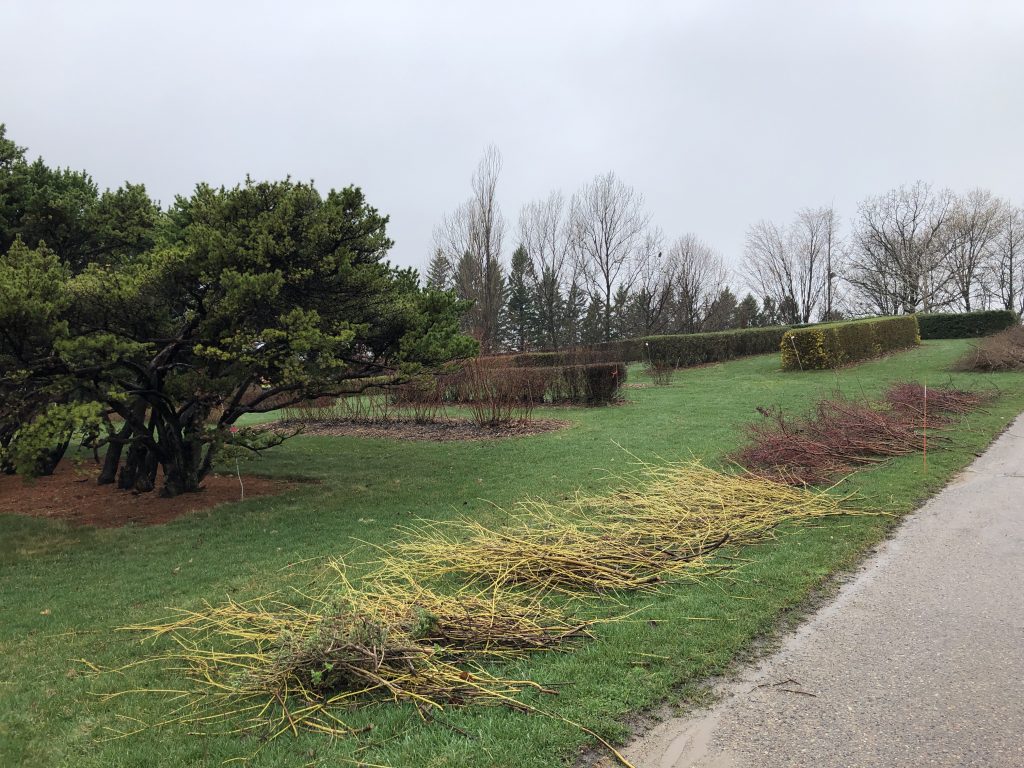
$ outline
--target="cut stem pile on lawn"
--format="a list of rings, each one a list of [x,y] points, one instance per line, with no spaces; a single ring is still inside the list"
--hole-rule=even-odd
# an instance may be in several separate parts
[[[321,594],[306,599],[307,607],[276,599],[208,606],[199,611],[182,611],[178,619],[146,626],[131,626],[123,629],[172,638],[175,648],[144,660],[185,667],[193,686],[173,694],[184,703],[169,722],[191,722],[203,730],[218,722],[231,722],[230,731],[257,730],[269,739],[302,729],[342,736],[358,733],[340,716],[345,708],[384,701],[413,703],[424,717],[451,704],[518,705],[513,697],[527,687],[551,693],[532,681],[509,680],[490,675],[474,663],[477,657],[500,655],[499,648],[543,648],[585,631],[586,625],[568,623],[553,610],[497,595],[489,608],[479,599],[465,603],[481,611],[469,618],[456,599],[420,589],[414,594],[387,594],[353,588],[343,576]]]
[[[758,408],[765,421],[747,426],[750,443],[732,456],[740,465],[761,476],[793,485],[819,485],[862,466],[880,462],[891,457],[916,453],[922,449],[926,411],[935,427],[948,424],[950,415],[965,413],[986,399],[982,395],[950,387],[928,388],[926,402],[924,386],[915,382],[900,382],[890,387],[880,405],[837,397],[819,401],[811,415],[804,417],[787,416],[778,408]],[[942,437],[930,436],[932,442],[941,442]]]
[[[842,500],[830,494],[789,487],[760,478],[719,473],[695,461],[661,467],[646,465],[621,481],[625,489],[607,496],[574,499],[561,505],[537,501],[520,504],[510,525],[491,529],[473,521],[419,526],[388,550],[379,567],[356,588],[348,581],[343,563],[328,563],[329,583],[297,601],[272,598],[184,611],[174,620],[126,629],[172,638],[174,648],[145,660],[186,667],[193,686],[173,693],[183,706],[167,723],[193,721],[202,726],[227,720],[232,730],[260,729],[267,739],[304,729],[349,736],[359,731],[345,720],[344,711],[383,701],[413,703],[423,718],[448,706],[468,704],[500,705],[528,712],[540,711],[515,698],[526,689],[555,693],[531,680],[507,679],[483,670],[480,663],[563,647],[569,639],[588,636],[595,621],[571,616],[565,597],[595,599],[603,594],[655,589],[661,583],[702,578],[727,567],[715,555],[722,546],[757,542],[781,522],[849,513]]]
[[[926,404],[929,419],[935,421],[948,421],[950,415],[964,415],[992,398],[989,394],[960,389],[950,385],[925,389],[924,385],[918,382],[896,382],[885,392],[884,401],[892,410],[924,417]]]

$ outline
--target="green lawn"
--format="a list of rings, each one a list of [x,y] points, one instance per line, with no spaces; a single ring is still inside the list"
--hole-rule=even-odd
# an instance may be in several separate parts
[[[836,372],[782,373],[775,355],[678,372],[671,386],[626,390],[631,403],[616,408],[557,410],[573,426],[557,433],[499,441],[434,444],[348,438],[300,437],[271,452],[249,471],[319,480],[278,497],[247,500],[156,527],[91,530],[13,516],[0,516],[0,765],[80,766],[211,765],[257,753],[252,766],[345,765],[344,758],[394,766],[550,766],[570,763],[588,736],[559,721],[494,709],[453,710],[443,721],[423,725],[412,708],[388,705],[352,715],[351,721],[377,724],[363,740],[333,741],[309,734],[264,743],[247,736],[192,737],[182,725],[148,730],[127,739],[104,741],[108,727],[132,728],[126,717],[155,721],[167,716],[173,706],[156,695],[100,701],[95,694],[124,688],[180,688],[180,676],[151,666],[100,678],[85,674],[78,658],[113,667],[144,657],[153,648],[113,627],[166,616],[168,607],[196,607],[202,600],[241,599],[308,582],[314,565],[289,563],[352,551],[357,539],[384,545],[396,535],[394,527],[417,518],[442,519],[466,514],[496,522],[498,508],[529,495],[553,498],[608,487],[607,470],[628,469],[628,451],[646,459],[669,460],[699,456],[713,463],[740,444],[743,424],[755,418],[758,404],[801,409],[834,391],[875,396],[893,378],[918,378],[934,385],[999,386],[1000,398],[954,431],[952,447],[930,453],[926,475],[919,457],[907,457],[851,477],[839,490],[857,490],[867,503],[895,513],[911,510],[982,449],[1024,406],[1024,375],[946,374],[965,342],[927,342],[922,348]],[[893,517],[833,518],[812,526],[786,531],[776,541],[746,550],[750,562],[733,575],[696,586],[680,586],[624,601],[627,608],[647,606],[633,621],[602,625],[596,639],[562,653],[537,655],[502,671],[561,686],[559,694],[528,701],[617,740],[626,736],[625,715],[693,692],[703,678],[722,669],[836,570],[850,567],[891,528]]]

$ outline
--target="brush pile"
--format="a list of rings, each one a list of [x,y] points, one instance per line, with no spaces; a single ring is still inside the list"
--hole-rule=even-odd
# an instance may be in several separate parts
[[[671,542],[675,547],[694,546],[691,542],[726,541],[735,546],[759,542],[785,521],[804,521],[822,517],[852,513],[843,506],[846,499],[823,493],[812,493],[751,474],[739,476],[716,471],[696,461],[663,466],[641,463],[639,469],[626,478],[623,489],[609,495],[579,501],[592,514],[606,515],[611,519],[647,532],[662,542]]]
[[[442,594],[423,587],[374,581],[366,588],[354,588],[348,581],[341,563],[328,564],[335,577],[321,592],[301,600],[268,599],[242,603],[232,601],[196,611],[181,611],[174,620],[123,628],[173,640],[172,650],[145,660],[187,670],[193,687],[178,694],[183,704],[166,723],[187,722],[207,727],[229,721],[233,730],[256,730],[269,740],[289,731],[310,730],[341,736],[359,732],[338,715],[340,711],[384,701],[413,703],[424,718],[446,706],[467,704],[519,706],[513,697],[527,688],[550,692],[532,681],[507,680],[487,673],[477,663],[486,659],[507,658],[560,645],[572,638],[587,635],[591,622],[570,620],[566,614],[524,596],[498,592]]]
[[[885,392],[884,401],[893,411],[914,415],[916,423],[921,423],[927,409],[929,419],[948,421],[951,415],[963,415],[973,410],[991,398],[984,393],[960,389],[952,385],[926,389],[920,382],[896,382]]]
[[[963,371],[992,372],[1019,371],[1024,370],[1024,326],[1016,324],[1005,330],[988,337],[973,345],[969,351],[953,365],[954,370]]]
[[[917,453],[922,447],[924,429],[930,428],[925,420],[925,413],[935,429],[948,424],[952,415],[964,414],[984,401],[984,395],[951,387],[928,388],[926,400],[924,386],[915,382],[899,382],[890,387],[881,403],[875,404],[836,397],[819,401],[811,413],[802,417],[787,416],[780,408],[757,408],[765,420],[747,427],[749,443],[733,455],[734,461],[757,475],[793,485],[819,485],[864,466],[882,462],[892,457]],[[929,435],[932,444],[941,443],[944,437]]]
[[[329,563],[314,590],[243,603],[233,601],[182,612],[168,621],[125,628],[172,640],[169,650],[144,660],[187,671],[192,686],[174,694],[182,707],[161,724],[187,722],[209,728],[219,723],[231,731],[255,730],[266,739],[306,729],[339,736],[356,734],[366,723],[349,713],[386,702],[411,704],[425,718],[452,705],[499,705],[527,712],[539,711],[519,698],[526,689],[555,693],[534,681],[505,678],[485,670],[482,664],[572,647],[572,640],[588,638],[596,621],[574,615],[604,595],[653,590],[666,583],[706,578],[729,567],[721,550],[761,540],[782,522],[849,513],[835,495],[785,486],[752,476],[723,474],[694,461],[661,467],[646,465],[619,480],[622,490],[606,496],[576,497],[564,503],[526,501],[509,513],[510,524],[490,528],[476,521],[423,524],[405,532],[357,587],[349,582],[343,562]]]

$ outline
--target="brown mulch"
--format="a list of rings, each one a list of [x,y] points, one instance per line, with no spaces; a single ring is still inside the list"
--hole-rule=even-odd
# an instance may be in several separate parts
[[[0,514],[18,514],[67,521],[75,525],[102,527],[118,527],[129,524],[148,525],[165,523],[185,514],[240,500],[240,487],[237,475],[211,475],[204,480],[201,491],[167,499],[154,492],[141,494],[117,489],[115,485],[99,486],[96,481],[100,468],[90,462],[77,465],[64,460],[52,476],[26,480],[16,476],[0,475]],[[295,485],[289,482],[243,475],[245,498],[280,493]]]
[[[442,442],[453,441],[486,440],[534,435],[558,430],[570,425],[568,421],[549,419],[541,420],[537,419],[525,424],[515,424],[496,427],[481,427],[469,421],[450,420],[433,423],[419,424],[412,422],[395,422],[369,423],[338,421],[334,422],[307,422],[302,425],[302,435],[325,436],[344,436]],[[294,427],[298,425],[279,421],[280,426]]]

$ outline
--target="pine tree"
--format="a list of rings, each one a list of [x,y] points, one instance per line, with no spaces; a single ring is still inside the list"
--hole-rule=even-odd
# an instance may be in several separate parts
[[[735,328],[737,324],[736,317],[738,305],[735,296],[729,288],[724,288],[708,307],[704,327],[705,331],[720,331]]]
[[[505,309],[505,326],[507,346],[516,351],[522,351],[531,346],[536,332],[537,322],[532,286],[536,281],[532,263],[525,248],[521,244],[512,254],[507,291],[507,301]]]
[[[426,286],[433,289],[445,291],[451,289],[453,285],[453,266],[450,259],[446,256],[442,249],[438,248],[429,263],[426,279]]]
[[[595,296],[590,300],[580,326],[580,342],[585,345],[597,344],[607,340],[605,323],[606,319],[610,317],[610,313],[605,312],[603,300]]]
[[[736,317],[737,326],[740,328],[757,327],[761,325],[760,307],[756,298],[749,292],[745,298],[741,301],[737,308]]]
[[[567,302],[561,291],[558,279],[551,269],[545,269],[531,287],[531,301],[534,311],[530,338],[536,347],[546,350],[556,350],[573,343],[573,324],[567,322]]]

